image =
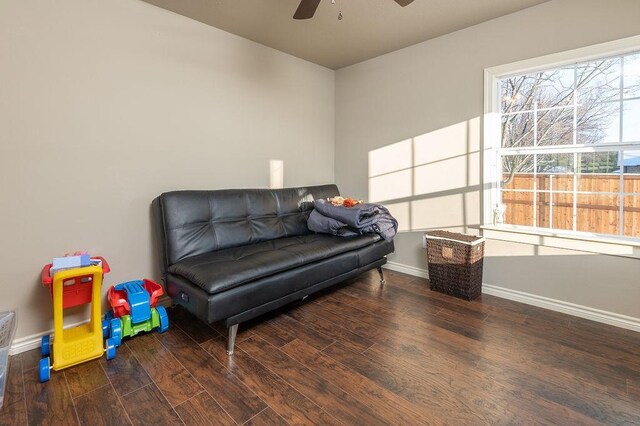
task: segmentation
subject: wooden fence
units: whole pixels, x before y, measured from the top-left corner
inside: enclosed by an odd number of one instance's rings
[[[534,208],[536,213],[537,226],[541,227],[568,230],[573,230],[574,194],[554,193],[556,191],[573,191],[574,179],[577,179],[577,191],[620,193],[620,175],[602,174],[566,175],[562,174],[536,174],[536,188],[539,192],[534,206],[534,192],[503,192],[502,200],[506,207],[504,220],[505,224],[532,226],[534,222]],[[577,194],[576,205],[576,230],[593,233],[618,235],[620,220],[620,202],[623,202],[623,235],[630,237],[640,237],[640,196],[625,196],[620,201],[620,195],[604,194]],[[516,174],[511,182],[502,188],[507,189],[534,190],[534,174]],[[622,182],[625,193],[640,193],[640,174],[624,174]]]

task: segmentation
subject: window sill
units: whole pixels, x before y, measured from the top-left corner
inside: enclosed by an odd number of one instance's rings
[[[640,241],[618,239],[603,237],[595,237],[548,232],[540,230],[531,230],[519,228],[507,225],[500,226],[490,225],[480,226],[485,237],[490,239],[542,246],[573,250],[585,252],[640,259]]]

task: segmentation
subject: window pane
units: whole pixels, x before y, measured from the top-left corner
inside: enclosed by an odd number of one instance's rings
[[[594,173],[605,174],[613,174],[617,177],[619,168],[618,159],[618,151],[608,151],[605,152],[578,153],[576,172],[586,174]]]
[[[544,191],[573,191],[574,175],[569,173],[541,173],[537,175],[537,190]]]
[[[574,154],[570,153],[563,153],[559,154],[541,154],[537,155],[537,173],[547,173],[560,174],[573,173],[574,169]]]
[[[624,151],[623,156],[624,160],[622,162],[623,171],[624,191],[626,193],[640,193],[640,150],[636,151]],[[639,200],[640,196],[638,196]]]
[[[624,199],[624,220],[623,235],[629,237],[640,238],[640,197],[626,196]]]
[[[586,104],[606,101],[619,100],[620,92],[621,58],[609,58],[590,62],[583,64],[579,64],[576,68],[576,78],[577,98],[579,104]]]
[[[573,207],[574,195],[572,194],[563,193],[557,194],[553,193],[552,196],[553,204],[550,213],[551,218],[550,220],[552,229],[573,230]]]
[[[591,61],[571,66],[503,79],[501,85],[502,148],[518,148],[518,155],[501,155],[501,196],[505,207],[504,224],[611,235],[624,235],[640,238],[640,196],[631,194],[640,194],[640,52],[633,54]],[[581,145],[609,144],[606,151],[578,152],[586,149],[578,147],[571,153],[573,143]],[[526,154],[528,150],[547,153]],[[631,147],[620,143],[632,143]]]
[[[538,192],[537,201],[537,217],[538,227],[566,230],[573,230],[573,194],[548,192]]]
[[[510,156],[503,156],[502,161],[503,166],[502,173],[503,177],[502,186],[505,189],[533,189],[533,155],[514,155]]]
[[[606,102],[604,103],[594,102],[592,103],[582,103],[578,106],[576,119],[577,129],[577,144],[615,143],[619,142],[620,134],[620,102]]]
[[[574,68],[570,67],[538,73],[534,75],[537,80],[536,98],[537,108],[547,108],[562,105],[568,105],[573,103],[574,75]]]
[[[628,100],[623,102],[623,136],[622,140],[625,142],[640,142],[640,100]]]
[[[619,218],[619,196],[615,195],[585,194],[577,194],[577,211],[576,218],[578,231],[602,234],[618,234]]]
[[[519,190],[533,190],[533,173],[522,173],[514,174],[513,176],[506,172],[503,176],[502,189]]]
[[[624,97],[636,97],[640,96],[640,52],[635,54],[625,56],[624,61]]]
[[[533,192],[514,192],[506,191],[502,193],[502,203],[505,207],[504,222],[505,224],[529,226],[533,226]]]
[[[569,107],[560,109],[548,110],[538,112],[537,135],[538,145],[564,145],[573,144],[574,114],[574,107]]]
[[[577,143],[584,144],[619,142],[619,113],[621,58],[600,60],[578,65],[576,69],[577,75],[577,99],[578,107],[576,120],[577,124]]]
[[[542,228],[550,228],[549,215],[549,206],[551,194],[548,192],[538,192],[536,199],[536,226]]]
[[[513,77],[501,80],[501,113],[514,113],[520,111],[529,110],[533,110],[534,94],[535,84],[537,80],[535,76],[531,75],[524,75],[526,76]]]
[[[533,146],[534,134],[534,113],[521,113],[519,114],[506,115],[502,116],[502,147],[520,147]]]

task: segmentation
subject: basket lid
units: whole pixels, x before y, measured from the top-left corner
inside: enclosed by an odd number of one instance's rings
[[[484,242],[485,238],[481,236],[472,235],[457,233],[441,230],[434,230],[425,232],[426,239],[441,239],[454,241],[470,245],[475,245]]]

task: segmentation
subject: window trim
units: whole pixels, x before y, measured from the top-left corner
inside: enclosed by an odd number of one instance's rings
[[[491,239],[540,246],[549,247],[616,256],[640,259],[640,242],[632,240],[619,239],[618,237],[609,237],[593,235],[567,234],[557,233],[552,231],[546,232],[539,229],[522,227],[515,227],[511,225],[504,225],[500,226],[490,225],[484,225],[480,227],[485,237]]]
[[[628,239],[621,237],[590,234],[586,236],[573,231],[545,230],[541,228],[516,227],[512,225],[493,225],[493,206],[498,203],[499,195],[497,166],[499,159],[499,152],[505,150],[501,145],[499,134],[500,118],[500,95],[499,80],[505,77],[557,68],[579,62],[584,62],[608,56],[622,55],[640,50],[640,35],[622,39],[488,68],[484,69],[484,102],[483,133],[481,143],[481,173],[483,193],[481,199],[481,219],[483,234],[490,238],[523,243],[627,257],[640,258],[640,240]],[[577,147],[573,145],[564,148],[574,151]],[[600,150],[600,146],[587,148]],[[602,150],[606,150],[605,144]]]

